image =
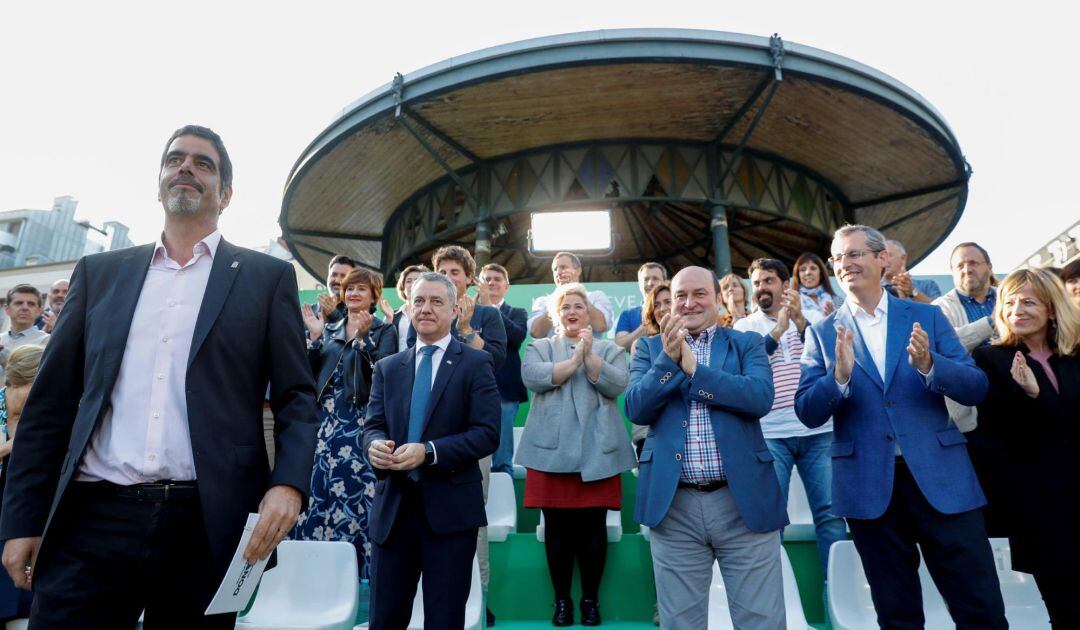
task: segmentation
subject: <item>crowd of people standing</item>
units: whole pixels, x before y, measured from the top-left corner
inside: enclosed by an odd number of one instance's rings
[[[6,387],[0,391],[0,533],[10,585],[0,584],[0,608],[15,616],[30,608],[35,627],[130,627],[144,610],[147,626],[232,627],[235,614],[202,614],[235,550],[246,514],[260,514],[244,559],[265,559],[283,539],[350,541],[356,549],[359,578],[370,583],[370,628],[405,628],[419,582],[429,627],[462,628],[474,557],[488,586],[485,503],[490,472],[526,467],[524,505],[542,511],[555,626],[601,624],[599,590],[606,563],[605,514],[623,506],[622,473],[638,469],[634,519],[649,528],[660,626],[677,629],[705,628],[713,565],[722,572],[736,628],[783,628],[785,613],[780,553],[792,469],[804,479],[824,569],[831,545],[851,531],[882,627],[922,627],[920,552],[958,627],[1007,628],[989,536],[1008,536],[1015,569],[1033,574],[1055,628],[1080,628],[1080,546],[1071,535],[1080,470],[1074,463],[1080,390],[1080,267],[1017,270],[998,282],[988,252],[976,243],[960,243],[949,257],[955,288],[942,296],[935,284],[911,277],[903,244],[861,224],[836,230],[827,262],[808,252],[789,266],[767,257],[753,261],[745,278],[690,265],[673,273],[655,261],[638,269],[642,306],[616,315],[607,294],[584,287],[582,259],[568,251],[552,257],[553,291],[517,308],[506,302],[511,276],[497,263],[478,267],[468,249],[451,244],[396,274],[397,311],[384,299],[384,277],[343,255],[330,260],[326,294],[301,306],[291,265],[225,242],[216,224],[232,197],[232,166],[220,137],[206,127],[186,126],[171,135],[159,164],[159,194],[166,221],[156,244],[85,257],[49,303],[32,286],[13,287],[4,308],[12,323],[0,351]],[[264,402],[272,411],[276,451],[270,456],[262,444]],[[533,392],[519,448],[513,446],[513,424]],[[582,575],[577,611],[570,588],[575,564]],[[16,594],[34,584],[33,604]]]

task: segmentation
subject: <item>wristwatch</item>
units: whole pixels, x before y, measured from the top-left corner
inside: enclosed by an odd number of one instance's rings
[[[432,442],[429,441],[424,443],[425,453],[425,465],[433,465],[435,462],[435,453],[434,448]]]
[[[912,287],[911,296],[912,297],[914,298],[919,296],[920,294],[920,290],[919,292],[918,288],[913,285]]]

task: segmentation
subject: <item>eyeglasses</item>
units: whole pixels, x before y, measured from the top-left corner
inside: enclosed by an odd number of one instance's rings
[[[828,262],[832,265],[836,265],[842,263],[845,258],[852,260],[853,262],[857,262],[867,255],[872,255],[885,250],[879,249],[875,250],[865,249],[855,249],[847,252],[834,254],[828,258]]]

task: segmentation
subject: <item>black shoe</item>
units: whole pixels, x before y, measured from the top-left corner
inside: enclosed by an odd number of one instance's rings
[[[553,625],[557,627],[564,627],[573,625],[574,621],[573,612],[573,603],[572,599],[555,599],[555,611],[552,620]]]
[[[496,624],[496,618],[495,616],[489,607],[486,607],[486,627],[494,627]]]
[[[594,599],[582,599],[580,603],[581,615],[581,624],[584,626],[598,626],[602,623],[598,607],[598,602]]]

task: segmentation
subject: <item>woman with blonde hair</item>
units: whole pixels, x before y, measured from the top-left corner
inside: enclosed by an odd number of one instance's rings
[[[718,281],[719,293],[724,307],[718,319],[718,325],[729,328],[733,326],[734,322],[748,316],[747,295],[741,277],[734,273],[729,273]]]
[[[592,338],[588,294],[580,283],[560,285],[549,302],[551,320],[558,323],[558,335],[533,341],[526,350],[522,368],[523,383],[534,395],[515,461],[527,469],[524,507],[542,509],[545,521],[545,549],[555,596],[554,626],[573,625],[573,605],[570,594],[575,559],[580,567],[582,598],[580,604],[582,625],[599,626],[598,591],[606,559],[606,511],[621,508],[621,473],[636,466],[636,459],[616,399],[628,385],[629,373],[625,351],[612,341]]]
[[[32,385],[36,377],[44,347],[39,345],[26,345],[17,348],[10,353],[6,369],[4,387],[0,391],[0,454],[0,497],[6,481],[7,462],[12,451],[18,422]],[[6,572],[0,572],[0,622],[16,618],[29,617],[32,598],[29,592],[17,589]]]
[[[1026,269],[1011,273],[1000,285],[994,316],[998,339],[973,351],[973,358],[990,379],[986,400],[978,406],[978,426],[975,432],[979,479],[987,493],[989,513],[1009,536],[1013,569],[1032,574],[1045,602],[1053,628],[1080,628],[1080,541],[1073,530],[1080,519],[1080,465],[1077,459],[1080,443],[1080,312],[1066,297],[1063,284],[1056,275],[1042,269]]]

